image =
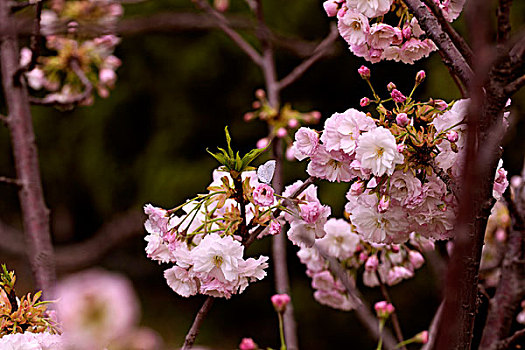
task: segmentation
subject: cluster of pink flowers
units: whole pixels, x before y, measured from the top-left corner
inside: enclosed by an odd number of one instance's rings
[[[169,211],[149,205],[145,205],[145,213],[149,216],[144,226],[149,234],[144,238],[148,242],[146,252],[148,257],[161,263],[174,264],[164,274],[168,284],[177,294],[186,297],[198,294],[229,298],[234,294],[243,292],[249,283],[266,277],[267,256],[244,259],[244,247],[241,242],[246,238],[238,236],[237,230],[242,220],[240,206],[235,198],[233,181],[229,173],[215,170],[213,177],[213,181],[208,188],[211,192],[199,196],[181,206],[184,214],[180,216],[175,215],[178,209]],[[249,234],[259,225],[267,226],[262,235],[280,233],[280,222],[271,218],[270,212],[275,201],[273,189],[269,185],[259,182],[254,171],[242,172],[246,219],[247,229]]]
[[[32,333],[28,331],[21,333],[10,334],[0,337],[0,349],[29,350],[61,350],[66,348],[60,335],[47,333]]]
[[[105,98],[109,96],[109,90],[114,87],[117,77],[115,72],[122,62],[112,54],[120,39],[112,34],[104,34],[96,33],[92,35],[84,32],[89,26],[106,28],[105,33],[110,32],[123,12],[121,4],[110,0],[91,1],[83,0],[81,1],[51,1],[51,9],[47,9],[42,12],[41,27],[46,39],[46,46],[52,54],[44,56],[38,58],[36,67],[26,74],[29,86],[34,90],[44,89],[51,93],[46,96],[47,101],[64,104],[71,100],[81,98],[86,88],[85,84],[70,63],[74,61],[101,97]],[[31,59],[32,51],[24,47],[21,52],[21,66],[28,66]],[[93,95],[84,97],[80,103],[87,105],[93,103]],[[59,32],[62,27],[66,28],[65,32]]]
[[[340,34],[348,44],[351,51],[357,56],[362,57],[373,63],[383,60],[392,60],[412,64],[417,60],[427,56],[437,48],[430,39],[424,39],[424,33],[419,26],[417,21],[409,12],[407,7],[400,0],[377,0],[373,1],[363,0],[326,0],[323,5],[328,16],[332,17],[336,16],[338,20],[338,28]],[[441,9],[446,19],[452,21],[457,18],[463,7],[464,0],[433,0]],[[385,18],[395,17],[397,26],[390,25],[384,22],[386,13],[393,15]]]

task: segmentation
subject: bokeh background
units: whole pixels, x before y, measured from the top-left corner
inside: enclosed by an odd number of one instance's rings
[[[251,109],[255,90],[264,86],[262,73],[219,29],[180,28],[176,30],[153,30],[122,33],[122,41],[115,53],[122,61],[116,86],[107,99],[96,98],[94,106],[65,111],[35,106],[33,114],[46,200],[51,210],[53,239],[57,250],[90,239],[103,227],[125,213],[136,220],[131,225],[135,233],[95,262],[97,266],[124,274],[132,280],[142,304],[142,324],[156,330],[171,348],[180,345],[203,299],[199,297],[185,299],[174,294],[163,280],[164,267],[146,258],[143,228],[134,223],[143,220],[142,209],[145,202],[170,209],[205,189],[217,164],[205,151],[224,144],[224,126],[229,125],[235,147],[244,151],[252,149],[259,138],[266,136],[266,126],[260,121],[243,122],[243,114]],[[340,37],[329,56],[317,63],[298,81],[283,91],[282,102],[288,102],[299,111],[319,110],[323,117],[318,129],[330,114],[359,106],[359,98],[370,96],[368,88],[357,73],[357,68],[367,62],[351,55]],[[272,268],[266,279],[252,285],[243,294],[216,303],[204,324],[197,342],[215,349],[235,349],[243,337],[251,337],[262,346],[278,347],[277,320],[269,299],[274,294]],[[334,310],[315,303],[304,268],[295,256],[296,248],[290,244],[288,248],[292,293],[297,318],[301,349],[371,349],[374,343],[353,313]],[[428,263],[412,279],[390,289],[405,335],[411,336],[427,328],[440,300],[442,271]],[[421,69],[427,70],[427,80],[416,92],[416,97],[426,100],[430,97],[450,100],[460,98],[459,92],[441,61],[438,53],[413,65],[385,62],[372,65],[372,81],[378,92],[385,95],[387,82],[393,81],[403,93],[411,90],[416,72]],[[321,0],[282,1],[263,1],[267,25],[293,42],[317,42],[329,33],[330,20],[325,16]],[[511,175],[519,172],[523,163],[525,95],[523,91],[513,99],[511,125],[504,146],[504,165]],[[125,4],[125,22],[162,13],[198,12],[189,0],[149,0]],[[16,188],[0,182],[0,219],[14,228],[22,228]],[[5,249],[0,251],[0,260],[18,273],[18,293],[32,291],[32,279],[26,258]],[[332,205],[335,216],[341,216],[347,185],[324,183],[320,185],[321,201]],[[0,127],[0,175],[15,176],[7,128]],[[288,50],[276,48],[277,75],[282,78],[303,59]],[[285,164],[285,184],[306,178],[305,164],[294,162]],[[251,17],[246,2],[239,0],[232,0],[227,14]],[[248,255],[270,254],[270,239],[264,239],[248,249]],[[524,21],[525,5],[515,1],[512,20],[516,29]],[[359,285],[370,304],[381,299],[380,291]],[[254,33],[242,31],[248,40],[257,45]],[[460,32],[466,33],[460,20],[454,23]],[[61,275],[75,271],[61,268]],[[259,163],[270,156],[264,154]]]

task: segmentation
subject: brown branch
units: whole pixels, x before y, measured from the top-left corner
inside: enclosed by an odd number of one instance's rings
[[[284,78],[278,82],[278,88],[281,90],[285,88],[294,82],[298,79],[317,61],[326,55],[331,48],[332,45],[338,37],[338,31],[336,26],[332,23],[328,36],[317,46],[312,55],[296,67]]]
[[[525,85],[525,75],[523,75],[521,76],[512,82],[508,84],[507,85],[504,89],[505,94],[511,96]]]
[[[70,67],[79,78],[84,87],[84,91],[80,94],[72,95],[69,99],[65,100],[61,100],[56,96],[54,94],[50,94],[43,98],[30,97],[29,100],[31,104],[45,106],[60,106],[66,108],[71,108],[75,106],[75,105],[84,101],[91,97],[93,90],[93,86],[76,60],[70,60]]]
[[[462,81],[465,86],[470,86],[473,74],[472,70],[456,46],[455,46],[450,37],[442,28],[438,20],[433,13],[429,11],[425,4],[418,0],[404,0],[407,6],[417,19],[422,28],[426,33],[443,53],[446,59],[444,63],[449,66]]]
[[[432,320],[428,330],[429,335],[427,343],[422,346],[421,350],[428,350],[433,348],[436,336],[437,336],[437,332],[438,326],[440,321],[443,308],[443,301],[438,308]]]
[[[512,0],[499,0],[498,4],[497,13],[497,41],[499,46],[505,45],[509,38],[511,29],[510,18],[510,9],[512,4]]]
[[[210,6],[206,0],[193,0],[197,5],[198,7],[202,9],[217,22],[217,24],[230,39],[243,51],[250,57],[253,62],[260,66],[262,63],[262,58],[260,54],[246,41],[234,30],[226,17],[216,10]]]
[[[22,184],[20,180],[6,177],[2,176],[0,176],[0,182],[6,183],[9,184],[13,184],[17,186],[22,186]]]
[[[403,336],[399,320],[397,315],[397,311],[395,308],[390,317],[391,317],[392,322],[395,334],[398,341],[400,343],[404,341],[404,336]],[[389,303],[393,305],[392,301],[387,288],[383,282],[380,275],[379,276],[379,272],[376,271],[376,275],[379,282],[380,288],[382,294],[384,299]],[[399,348],[406,350],[406,345],[405,347],[404,345]]]
[[[9,115],[8,127],[11,135],[11,140],[17,177],[22,183],[19,192],[19,198],[22,211],[23,223],[27,247],[27,254],[29,258],[37,289],[43,290],[43,299],[51,298],[56,278],[54,260],[54,254],[51,239],[49,221],[49,213],[44,200],[38,158],[27,90],[24,81],[13,81],[19,65],[19,49],[17,41],[16,25],[7,1],[0,1],[0,22],[6,26],[7,30],[0,37],[0,60],[4,95]]]
[[[205,301],[198,312],[190,329],[187,334],[183,345],[181,350],[186,350],[191,349],[199,332],[201,326],[206,316],[210,310],[213,303],[216,298],[209,296]]]
[[[442,28],[448,35],[456,47],[461,53],[464,58],[468,64],[471,64],[473,56],[473,52],[462,36],[460,36],[447,20],[444,17],[442,11],[433,0],[422,0],[425,4],[432,12],[435,16]]]
[[[513,224],[508,239],[506,252],[501,271],[501,275],[497,289],[494,297],[490,302],[489,310],[480,346],[480,350],[495,350],[499,348],[499,341],[506,337],[510,331],[514,316],[519,306],[520,301],[525,297],[525,228],[525,219],[524,215],[525,211],[524,203],[518,195],[516,202],[511,198],[509,189],[504,194]],[[516,191],[519,195],[525,188],[525,184],[522,184]]]
[[[518,341],[525,339],[525,329],[521,329],[521,330],[516,331],[513,335],[503,340],[498,343],[497,350],[503,350],[510,349],[511,346],[515,344],[518,345]],[[518,348],[517,346],[516,349]]]

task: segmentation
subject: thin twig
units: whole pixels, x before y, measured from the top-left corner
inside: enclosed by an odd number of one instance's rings
[[[181,350],[186,350],[191,349],[199,332],[201,326],[206,316],[210,310],[213,303],[216,298],[209,296],[205,301],[198,312],[190,329],[185,338],[185,340]]]
[[[1,182],[9,184],[13,184],[18,186],[22,186],[22,185],[21,181],[17,179],[9,178],[2,176],[0,176],[0,182]]]
[[[459,35],[446,19],[444,17],[442,11],[433,0],[422,0],[429,8],[436,17],[439,23],[443,29],[449,36],[452,41],[456,47],[461,53],[467,62],[467,63],[471,64],[472,62],[473,54],[472,50],[463,38],[463,37]]]
[[[394,332],[399,343],[403,342],[404,340],[399,320],[397,316],[397,310],[394,310],[390,317],[391,317],[392,322],[394,330]],[[392,301],[388,292],[387,288],[383,282],[378,272],[376,271],[377,278],[380,286],[381,292],[383,296],[387,302],[393,305]],[[400,348],[404,350],[406,350],[406,348],[403,344]]]
[[[68,99],[62,100],[54,94],[50,94],[43,98],[38,98],[30,97],[30,103],[35,105],[52,106],[61,106],[66,108],[70,108],[77,104],[82,102],[88,99],[92,94],[93,86],[81,68],[77,60],[70,60],[70,67],[80,80],[84,87],[84,90],[81,94],[73,95]]]
[[[238,45],[240,49],[246,53],[252,60],[255,63],[260,66],[262,63],[262,58],[260,54],[232,28],[228,20],[224,16],[209,5],[207,1],[203,0],[193,0],[197,5],[212,17],[214,18],[218,25],[230,38],[233,41]]]
[[[525,75],[523,75],[521,76],[512,82],[508,84],[507,85],[505,88],[505,94],[510,95],[508,96],[512,95],[520,89],[525,85]]]
[[[499,0],[498,4],[497,13],[497,41],[499,46],[504,46],[507,42],[509,38],[511,29],[510,16],[510,9],[512,4],[512,0]]]
[[[497,350],[504,350],[509,349],[512,345],[517,344],[518,341],[524,339],[525,337],[525,329],[521,329],[521,330],[516,331],[513,335],[499,342],[497,346]]]
[[[331,48],[331,46],[335,41],[338,37],[338,31],[336,25],[332,24],[328,35],[316,48],[311,56],[305,60],[300,64],[293,69],[288,75],[278,82],[278,86],[280,90],[285,88],[294,82],[298,79],[317,61],[327,54],[327,53]]]

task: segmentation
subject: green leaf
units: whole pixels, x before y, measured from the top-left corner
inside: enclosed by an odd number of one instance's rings
[[[231,147],[231,139],[230,135],[228,131],[228,127],[226,125],[225,130],[225,132],[227,144],[229,154],[230,158],[234,158],[234,153]]]

